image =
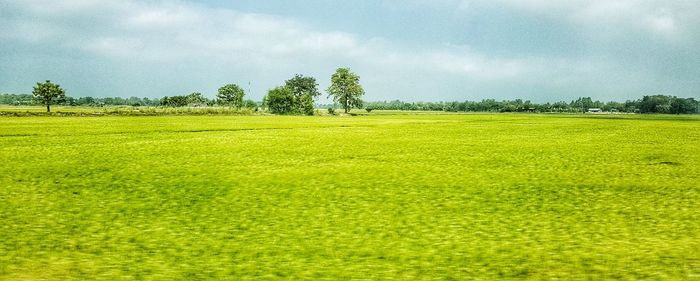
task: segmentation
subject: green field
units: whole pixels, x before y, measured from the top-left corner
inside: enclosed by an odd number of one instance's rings
[[[0,280],[114,280],[383,279],[406,280],[521,279],[700,279],[700,117],[480,114],[458,115],[387,115],[291,117],[277,116],[42,117],[0,117]]]

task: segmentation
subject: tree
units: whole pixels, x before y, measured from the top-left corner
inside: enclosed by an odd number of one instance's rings
[[[206,97],[204,97],[201,93],[197,92],[194,92],[186,96],[188,106],[202,106],[206,105],[208,101]]]
[[[32,92],[35,98],[47,107],[47,112],[50,112],[50,105],[58,103],[65,99],[65,91],[59,86],[61,85],[51,83],[49,79],[44,83],[37,83],[37,86],[34,87]]]
[[[670,97],[662,95],[654,95],[652,96],[643,96],[642,100],[639,103],[639,108],[641,113],[669,113],[667,112],[662,112],[663,110],[670,109]]]
[[[596,107],[596,102],[593,101],[591,97],[579,97],[576,101],[572,101],[570,104],[571,109],[572,108],[576,108],[580,110],[580,112],[585,112],[590,108],[592,108]]]
[[[690,114],[695,113],[697,108],[697,104],[695,100],[692,98],[681,98],[673,97],[671,104],[670,103],[671,108],[670,112],[674,114]]]
[[[188,105],[188,96],[183,96],[179,96],[165,97],[160,101],[160,105],[164,106],[175,107],[184,107]]]
[[[364,102],[360,98],[365,92],[359,82],[360,77],[357,75],[351,72],[349,68],[338,68],[331,78],[331,85],[327,90],[329,97],[333,97],[334,102],[339,102],[347,114],[352,107],[361,108]]]
[[[243,105],[243,98],[245,94],[243,89],[239,86],[235,84],[228,84],[218,89],[217,99],[219,99],[219,103],[225,105],[231,106],[239,108]]]
[[[293,111],[308,115],[314,115],[314,107],[313,103],[315,98],[322,94],[317,90],[318,85],[315,78],[311,77],[306,77],[299,74],[296,74],[293,78],[285,81],[285,87],[289,88],[295,98]]]
[[[287,114],[291,113],[294,109],[295,105],[295,100],[294,95],[291,89],[287,87],[277,87],[270,90],[264,100],[265,104],[272,113],[279,114]]]

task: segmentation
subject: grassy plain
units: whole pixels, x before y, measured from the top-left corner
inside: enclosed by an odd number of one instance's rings
[[[519,115],[509,114],[425,115],[377,115],[346,117],[216,116],[99,117],[1,117],[0,127],[0,280],[108,280],[393,279],[397,280],[532,279],[699,279],[700,275],[700,123],[699,117],[651,116]]]

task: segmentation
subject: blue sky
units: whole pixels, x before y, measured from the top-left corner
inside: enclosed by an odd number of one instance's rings
[[[327,87],[332,74],[337,67],[349,67],[360,76],[366,91],[365,100],[437,101],[523,98],[535,101],[571,100],[583,95],[603,100],[627,100],[650,94],[664,94],[700,98],[700,0],[641,1],[613,0],[449,0],[263,1],[247,0],[235,1],[27,0],[0,0],[0,92],[28,93],[36,82],[49,79],[61,84],[71,96],[128,96],[158,97],[199,92],[213,98],[218,87],[228,83],[236,83],[250,89],[249,97],[260,100],[267,90],[281,84],[296,73],[315,76],[323,90]]]

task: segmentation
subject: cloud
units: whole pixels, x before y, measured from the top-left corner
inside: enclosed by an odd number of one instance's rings
[[[513,76],[518,74],[519,62],[492,60],[471,53],[446,49],[413,51],[389,45],[380,38],[362,40],[355,35],[339,31],[319,31],[291,19],[259,14],[242,13],[234,10],[213,9],[183,2],[161,2],[145,4],[137,2],[108,2],[98,5],[91,1],[74,1],[61,2],[47,1],[29,1],[17,5],[24,13],[14,22],[14,26],[23,26],[23,31],[10,35],[18,35],[12,38],[38,44],[47,43],[38,41],[63,41],[67,47],[118,60],[149,61],[164,63],[176,63],[203,59],[212,61],[244,64],[250,67],[268,68],[267,63],[302,65],[306,61],[318,61],[322,60],[361,63],[369,68],[390,69],[408,69],[428,66],[431,70],[462,76],[485,77]],[[75,26],[74,21],[105,8],[104,4],[113,10],[112,16],[96,24],[103,27],[97,31],[85,33],[80,26]],[[30,18],[41,19],[37,22],[24,20]]]
[[[691,32],[698,27],[697,17],[700,16],[700,1],[670,1],[652,0],[646,1],[624,0],[613,1],[601,0],[581,0],[559,1],[535,0],[495,0],[505,6],[555,18],[575,24],[585,29],[592,28],[597,32],[614,32],[636,30],[651,33],[657,33],[669,35],[681,32],[686,33]]]
[[[108,95],[129,95],[146,91],[149,96],[180,94],[190,89],[211,94],[221,83],[254,81],[254,98],[261,98],[265,91],[298,72],[319,77],[323,89],[335,67],[350,66],[363,76],[369,99],[399,98],[413,100],[500,98],[529,97],[546,100],[558,95],[576,96],[588,94],[609,95],[644,90],[633,83],[657,75],[645,69],[630,71],[604,51],[590,56],[567,57],[543,54],[497,54],[465,44],[460,45],[429,42],[421,46],[400,43],[389,37],[375,37],[324,28],[295,18],[212,7],[184,1],[102,1],[76,0],[56,1],[26,0],[3,2],[0,24],[8,28],[0,30],[0,40],[8,43],[4,48],[8,62],[1,69],[6,84],[30,83],[21,79],[42,79],[46,71],[26,66],[26,60],[17,49],[31,57],[42,57],[44,65],[51,65],[83,95],[94,94],[97,90],[110,88]],[[607,48],[607,42],[623,33],[636,32],[655,34],[666,41],[687,36],[695,23],[689,13],[678,10],[687,7],[678,3],[617,1],[586,1],[496,0],[499,9],[516,10],[534,17],[545,17],[586,35],[590,49]],[[419,10],[423,7],[469,14],[490,11],[483,8],[491,2],[477,0],[399,1],[385,0],[384,5]],[[10,69],[12,65],[26,70],[31,76]],[[684,86],[697,84],[697,80],[684,80]],[[83,73],[88,77],[70,77],[73,72]],[[107,80],[114,80],[111,88],[105,86]]]

